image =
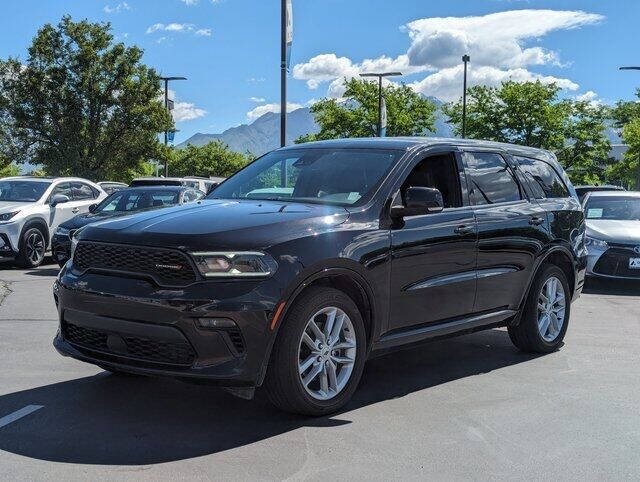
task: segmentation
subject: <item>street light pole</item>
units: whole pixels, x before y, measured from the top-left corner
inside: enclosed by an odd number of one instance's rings
[[[636,177],[636,189],[640,189],[640,165],[639,165],[637,170]],[[640,66],[622,66],[624,67],[619,67],[619,70],[640,70]]]
[[[463,89],[463,104],[462,127],[462,138],[464,139],[466,136],[466,108],[467,86],[467,64],[470,60],[470,56],[465,54],[462,58],[464,65]]]
[[[381,73],[361,73],[360,76],[363,77],[374,77],[378,78],[378,118],[377,131],[378,137],[382,137],[382,81],[383,77],[397,76],[401,76],[403,74],[400,72],[385,72]]]
[[[286,124],[287,102],[287,64],[286,60],[287,54],[287,9],[286,0],[281,0],[281,105],[280,128],[280,146],[283,147],[286,145]]]
[[[169,81],[176,80],[187,80],[186,77],[160,77],[160,79],[164,81],[164,101],[165,107],[169,112],[168,91],[168,87]],[[164,165],[164,176],[168,178],[168,159],[165,158]],[[164,132],[164,143],[166,147],[168,144],[168,132],[166,129]]]

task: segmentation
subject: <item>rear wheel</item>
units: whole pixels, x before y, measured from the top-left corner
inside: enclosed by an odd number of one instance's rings
[[[43,261],[46,249],[46,240],[41,230],[36,227],[26,229],[21,238],[18,260],[19,265],[25,268],[34,268],[40,265]]]
[[[567,330],[570,313],[570,295],[569,286],[564,272],[557,266],[548,264],[542,267],[537,274],[528,296],[520,322],[515,326],[508,326],[509,336],[514,344],[523,351],[535,353],[547,353],[557,350],[561,345]]]
[[[272,403],[282,410],[305,415],[319,416],[334,412],[346,404],[355,392],[361,376],[366,357],[366,338],[362,317],[352,298],[334,288],[312,288],[295,302],[284,321],[274,347],[265,382],[265,388]]]

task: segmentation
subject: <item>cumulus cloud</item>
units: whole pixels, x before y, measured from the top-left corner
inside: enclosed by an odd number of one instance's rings
[[[523,81],[536,80],[547,83],[554,82],[563,89],[577,90],[579,86],[567,78],[540,75],[527,69],[532,66],[547,65],[563,67],[558,53],[539,46],[527,46],[528,42],[535,41],[554,31],[569,30],[599,23],[605,18],[601,15],[577,11],[537,10],[526,9],[505,11],[482,16],[425,18],[410,22],[402,27],[409,37],[409,46],[406,53],[393,57],[384,55],[374,59],[366,59],[359,63],[332,53],[317,55],[306,62],[293,67],[293,78],[305,81],[310,89],[317,89],[321,84],[328,83],[327,96],[339,98],[344,94],[343,78],[349,79],[365,71],[398,70],[407,75],[423,72],[429,73],[424,79],[409,84],[418,91],[445,100],[457,99],[461,94],[460,89],[462,72],[461,59],[463,54],[471,55],[471,67],[469,73],[470,84],[496,85],[505,80]]]
[[[146,31],[147,34],[152,34],[156,32],[183,33],[192,33],[197,36],[212,36],[212,29],[208,28],[197,28],[196,25],[189,23],[181,23],[173,22],[168,24],[160,23],[156,23],[148,27]]]
[[[199,0],[181,0],[184,4],[188,6],[192,6],[198,4]]]
[[[253,109],[247,113],[247,118],[251,121],[253,121],[265,114],[270,112],[275,113],[279,113],[281,108],[280,103],[270,103],[268,104],[261,105]],[[287,103],[287,112],[293,111],[303,107],[301,104],[295,103]]]
[[[120,2],[122,3],[118,3],[113,6],[107,5],[103,8],[103,11],[108,14],[120,13],[121,11],[130,10],[130,7],[127,2]]]
[[[257,103],[261,103],[265,102],[266,99],[262,97],[257,97],[253,96],[248,99],[251,101]]]
[[[174,109],[171,111],[174,122],[181,122],[196,119],[206,115],[207,111],[201,108],[196,107],[194,103],[177,101],[175,91],[169,88],[168,94],[168,98],[174,101]],[[164,96],[162,96],[161,100],[164,104]]]

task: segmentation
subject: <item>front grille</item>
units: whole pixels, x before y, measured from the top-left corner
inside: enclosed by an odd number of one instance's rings
[[[175,250],[81,241],[76,248],[74,255],[74,265],[81,270],[93,269],[113,272],[117,271],[150,276],[159,284],[173,286],[184,286],[196,281],[197,277],[193,267],[186,254]]]
[[[629,258],[636,258],[640,256],[630,248],[618,247],[611,247],[604,253],[600,257],[594,267],[594,272],[598,274],[613,276],[617,276],[633,278],[640,278],[640,269],[629,269]]]
[[[83,327],[67,322],[63,323],[63,335],[66,340],[81,347],[116,356],[123,356],[129,358],[135,358],[143,361],[186,366],[191,366],[195,358],[195,353],[188,342],[170,342],[132,336],[111,334],[98,330]],[[110,346],[109,337],[117,337],[124,342],[126,350],[113,350]]]

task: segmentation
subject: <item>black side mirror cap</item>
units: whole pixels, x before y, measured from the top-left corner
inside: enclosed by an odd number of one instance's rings
[[[437,188],[421,187],[409,187],[405,193],[403,206],[391,206],[391,216],[395,218],[401,218],[407,216],[421,215],[437,213],[441,212],[444,208],[443,198],[441,193]]]
[[[98,205],[97,204],[94,204],[90,205],[88,209],[90,213],[94,213],[95,212]]]

